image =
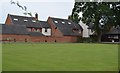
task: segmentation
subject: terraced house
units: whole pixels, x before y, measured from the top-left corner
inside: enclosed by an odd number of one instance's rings
[[[2,39],[0,39],[1,41],[6,42],[78,42],[78,39],[82,37],[83,31],[82,27],[78,24],[75,23],[68,19],[64,19],[58,18],[48,17],[47,21],[42,21],[38,20],[38,15],[36,12],[35,17],[30,17],[14,15],[8,14],[5,24],[0,25],[1,29],[2,30],[0,34]]]

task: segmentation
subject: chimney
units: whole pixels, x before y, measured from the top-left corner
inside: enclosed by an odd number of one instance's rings
[[[37,21],[38,19],[38,14],[36,12],[35,17]]]
[[[71,15],[69,15],[68,18],[68,20],[71,20]]]

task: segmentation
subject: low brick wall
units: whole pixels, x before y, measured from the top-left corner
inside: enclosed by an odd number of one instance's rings
[[[67,42],[77,42],[78,37],[72,36],[68,36],[58,37],[48,36],[50,37],[42,36],[36,36],[22,35],[18,35],[6,34],[2,34],[4,35],[0,36],[2,42],[56,42],[60,43]]]
[[[2,37],[2,42],[28,42],[29,40],[29,35],[17,35],[7,34],[3,34]]]
[[[77,37],[70,36],[58,37],[52,37],[38,36],[39,37],[35,36],[30,36],[30,42],[56,42],[60,43],[65,42],[77,42]]]

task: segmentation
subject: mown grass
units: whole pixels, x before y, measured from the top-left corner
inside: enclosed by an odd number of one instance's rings
[[[64,43],[62,44],[58,43],[56,44],[52,43],[42,44],[44,43],[36,44],[16,44],[12,43],[14,44],[4,44],[2,45],[3,59],[3,71],[117,71],[118,69],[118,45],[116,44],[95,44],[77,43]]]
[[[2,72],[2,43],[0,41],[0,72]]]

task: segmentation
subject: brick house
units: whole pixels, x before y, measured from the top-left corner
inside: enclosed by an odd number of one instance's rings
[[[50,17],[49,16],[47,21],[42,21],[38,20],[38,14],[35,14],[35,17],[30,17],[14,15],[8,14],[5,24],[0,25],[1,30],[2,30],[0,34],[2,39],[0,39],[0,41],[7,42],[78,42],[78,39],[82,37],[83,31],[82,27],[80,25],[73,22],[71,20],[58,18]]]

